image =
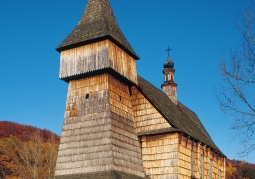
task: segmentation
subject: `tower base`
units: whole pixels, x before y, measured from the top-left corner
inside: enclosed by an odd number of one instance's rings
[[[110,171],[105,171],[92,173],[80,174],[69,175],[57,176],[52,179],[151,179],[148,177],[140,177],[136,175],[130,174],[123,172],[112,170]]]

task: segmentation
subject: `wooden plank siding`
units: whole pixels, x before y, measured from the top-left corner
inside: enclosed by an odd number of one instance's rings
[[[191,156],[192,150],[195,154],[195,164],[194,168],[195,178],[208,179],[210,178],[210,160],[212,160],[212,179],[218,179],[219,170],[221,171],[220,174],[220,178],[225,178],[225,159],[210,148],[198,142],[191,139],[187,136],[179,135],[178,157],[178,162],[179,172],[178,179],[190,179],[191,177]],[[203,155],[203,160],[204,162],[205,163],[201,164],[201,159],[200,159]],[[201,170],[204,166],[203,173]],[[201,175],[204,174],[204,176]]]
[[[85,173],[114,170],[128,173],[143,177],[147,175],[152,179],[191,179],[191,160],[192,150],[195,156],[194,173],[196,178],[210,179],[210,160],[212,160],[212,179],[218,179],[219,170],[220,170],[221,178],[225,178],[225,158],[222,157],[209,147],[202,144],[186,136],[176,133],[170,133],[147,136],[142,136],[140,146],[136,133],[167,128],[172,127],[164,118],[135,86],[131,87],[131,95],[129,87],[112,76],[108,74],[103,74],[98,76],[72,81],[70,81],[69,86],[61,140],[60,143],[56,169],[56,176],[61,175]],[[204,176],[201,176],[201,165],[200,160],[201,154],[204,158],[203,163],[204,168],[203,172]]]
[[[179,135],[179,143],[178,152],[179,150],[178,157],[179,175],[178,179],[186,179],[191,178],[191,151],[194,151],[195,153],[195,168],[194,166],[195,171],[195,175],[197,175],[198,168],[197,161],[198,163],[197,147],[197,143],[192,141],[188,138],[181,135]]]
[[[136,133],[133,120],[133,113],[131,107],[131,100],[128,87],[108,74],[103,74],[98,76],[72,81],[70,81],[69,84],[64,121],[60,143],[55,176],[62,175],[85,173],[113,170],[121,171],[139,176],[144,177],[140,147]]]
[[[142,153],[143,163],[145,170],[146,175],[147,175],[152,179],[178,179],[178,135],[176,134],[160,134],[162,135],[147,136],[143,136],[142,139]]]
[[[131,89],[132,91],[131,102],[133,107],[135,124],[136,124],[136,129],[137,133],[150,131],[155,130],[170,128],[171,126],[166,120],[156,109],[134,85]]]
[[[106,68],[111,68],[134,83],[138,84],[137,83],[137,79],[136,64],[135,60],[120,48],[109,40],[106,40],[78,47],[63,51],[61,51],[60,66],[59,79],[63,79],[67,77],[75,76],[86,73]]]

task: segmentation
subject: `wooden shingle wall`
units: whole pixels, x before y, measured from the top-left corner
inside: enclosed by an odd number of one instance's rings
[[[212,179],[218,179],[219,170],[221,179],[225,179],[225,158],[221,156],[214,151],[210,148],[200,144],[199,142],[192,140],[186,136],[180,135],[179,136],[178,158],[179,174],[178,179],[190,179],[192,173],[191,172],[192,165],[191,162],[191,155],[192,151],[194,152],[195,156],[194,170],[195,175],[193,177],[197,178],[206,179],[210,179],[210,160],[212,160],[212,174],[211,172]],[[203,157],[203,164],[201,164],[201,157]],[[201,175],[204,174],[204,176]]]
[[[135,60],[125,52],[116,45],[109,40],[106,40],[99,42],[74,48],[67,50],[61,52],[60,66],[60,70],[59,77],[62,79],[69,77],[78,75],[106,68],[111,68],[113,69],[126,78],[135,83],[137,83],[137,77]]]
[[[176,85],[174,84],[167,84],[165,85],[166,84],[162,85],[162,91],[167,94],[167,95],[171,100],[173,103],[177,105],[177,96]]]
[[[177,179],[178,177],[178,134],[174,133],[176,134],[165,134],[150,136],[143,136],[142,139],[142,151],[143,163],[145,170],[146,175],[153,179]]]
[[[178,179],[190,179],[191,177],[191,151],[194,151],[195,155],[195,164],[192,164],[196,166],[194,168],[195,170],[195,175],[197,175],[198,167],[198,162],[197,147],[197,143],[192,141],[188,138],[181,135],[179,135],[179,150],[178,157],[179,175]]]
[[[136,87],[132,87],[131,89],[132,91],[131,102],[133,107],[135,123],[136,125],[136,129],[137,133],[145,132],[155,130],[170,128],[171,126],[165,119],[156,109],[144,96]]]
[[[131,105],[131,101],[128,89],[128,87],[119,82],[108,74],[104,74],[96,76],[69,82],[69,86],[64,121],[60,143],[55,176],[63,175],[85,173],[113,170],[116,170],[140,176],[144,176],[140,149],[134,126]]]
[[[209,149],[211,148],[206,148],[204,152],[206,157],[206,174],[205,178],[209,179],[210,177],[210,160],[212,160],[212,179],[218,179],[219,171],[220,169],[220,174],[221,174],[220,178],[225,178],[225,158],[222,157],[213,151]]]
[[[109,97],[110,107],[112,122],[112,126],[111,130],[112,130],[113,147],[114,169],[120,171],[122,171],[144,177],[144,172],[141,151],[137,136],[136,134],[133,114],[129,89],[129,87],[113,77],[109,75]]]
[[[60,143],[58,155],[55,175],[61,175],[101,171],[112,168],[111,133],[110,107],[109,103],[108,80],[106,75],[73,81],[70,81],[68,91],[64,121]]]

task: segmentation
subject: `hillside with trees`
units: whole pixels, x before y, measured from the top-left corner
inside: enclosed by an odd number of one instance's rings
[[[255,164],[248,163],[244,161],[232,160],[227,160],[226,165],[226,179],[255,179]]]
[[[41,130],[33,126],[26,125],[22,125],[17,123],[6,121],[0,121],[0,139],[12,137],[16,137],[22,141],[22,142],[26,142],[29,141],[32,134],[39,132],[42,138],[43,142],[46,142],[50,140],[52,136],[55,139],[53,140],[59,141],[59,136],[46,129]]]
[[[58,147],[59,143],[59,136],[46,129],[42,130],[32,126],[24,125],[6,121],[0,121],[0,179],[47,179],[51,178],[54,174],[57,156]],[[226,167],[226,179],[255,179],[255,164],[248,163],[244,161],[231,160],[227,160]]]
[[[32,126],[22,125],[16,123],[5,121],[0,121],[0,179],[47,179],[53,176],[55,169],[57,154],[59,142],[59,136],[46,129],[42,130]]]

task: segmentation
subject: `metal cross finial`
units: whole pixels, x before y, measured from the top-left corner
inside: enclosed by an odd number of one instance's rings
[[[172,49],[168,46],[168,48],[164,51],[167,51],[168,53],[168,57],[169,55],[169,53]]]

